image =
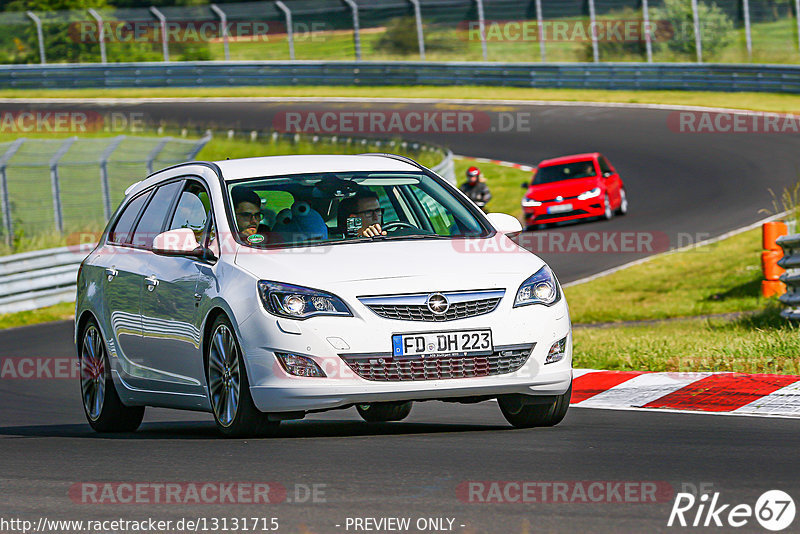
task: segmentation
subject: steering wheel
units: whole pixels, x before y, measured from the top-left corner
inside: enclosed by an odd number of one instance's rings
[[[407,222],[401,221],[394,221],[387,223],[382,226],[382,230],[389,232],[391,232],[401,228],[410,228],[417,229],[417,227]]]

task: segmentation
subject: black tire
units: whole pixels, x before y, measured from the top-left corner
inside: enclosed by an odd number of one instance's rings
[[[572,389],[572,383],[569,388],[564,394],[558,396],[555,401],[549,404],[525,404],[522,394],[505,395],[497,399],[501,410],[508,423],[517,428],[524,428],[554,426],[563,420],[569,407]]]
[[[411,400],[406,402],[390,402],[382,403],[360,404],[356,406],[359,414],[366,422],[381,422],[400,421],[406,418],[410,413],[413,403]]]
[[[112,377],[110,362],[107,349],[99,328],[94,318],[90,318],[82,329],[78,338],[78,353],[80,368],[80,378],[82,405],[88,422],[95,431],[104,433],[133,432],[139,427],[143,419],[145,407],[141,406],[130,407],[123,404],[116,390]],[[88,388],[94,388],[95,392],[93,408],[87,407],[87,396]],[[101,370],[88,362],[93,358],[98,358],[103,362]],[[88,354],[92,349],[101,353]],[[104,387],[99,388],[101,380]]]
[[[625,188],[620,188],[620,194],[621,200],[620,205],[616,212],[617,215],[624,216],[628,211],[628,205],[627,196]]]
[[[280,425],[280,421],[270,421],[266,413],[259,411],[253,401],[250,391],[246,368],[242,356],[242,352],[230,320],[225,315],[220,315],[215,319],[211,329],[211,336],[206,344],[205,353],[205,361],[206,377],[209,382],[209,398],[217,428],[222,435],[237,438],[275,435]],[[230,340],[235,351],[232,355],[236,359],[239,381],[238,401],[231,421],[222,421],[218,412],[214,407],[215,403],[213,397],[210,377],[214,372],[211,368],[211,354],[214,337],[221,327],[227,330],[230,334]]]

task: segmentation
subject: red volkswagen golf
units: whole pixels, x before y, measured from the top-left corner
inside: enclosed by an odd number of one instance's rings
[[[550,223],[595,217],[611,219],[615,212],[623,216],[629,208],[624,185],[618,173],[605,157],[599,153],[587,153],[560,157],[542,161],[535,171],[531,182],[522,184],[527,191],[521,202],[526,224],[529,228]]]

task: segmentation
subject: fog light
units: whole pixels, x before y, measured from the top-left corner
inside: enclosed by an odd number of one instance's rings
[[[278,360],[285,371],[290,374],[295,376],[310,377],[327,377],[321,368],[317,365],[315,361],[309,357],[290,353],[275,353]]]
[[[560,340],[554,343],[551,347],[544,363],[546,364],[555,363],[562,360],[565,355],[565,351],[566,347],[567,337],[565,337]]]

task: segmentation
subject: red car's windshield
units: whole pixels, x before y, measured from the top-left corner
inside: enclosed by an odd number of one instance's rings
[[[591,160],[541,167],[537,171],[533,180],[533,185],[550,183],[565,180],[592,177],[596,176],[594,164],[592,160]]]

